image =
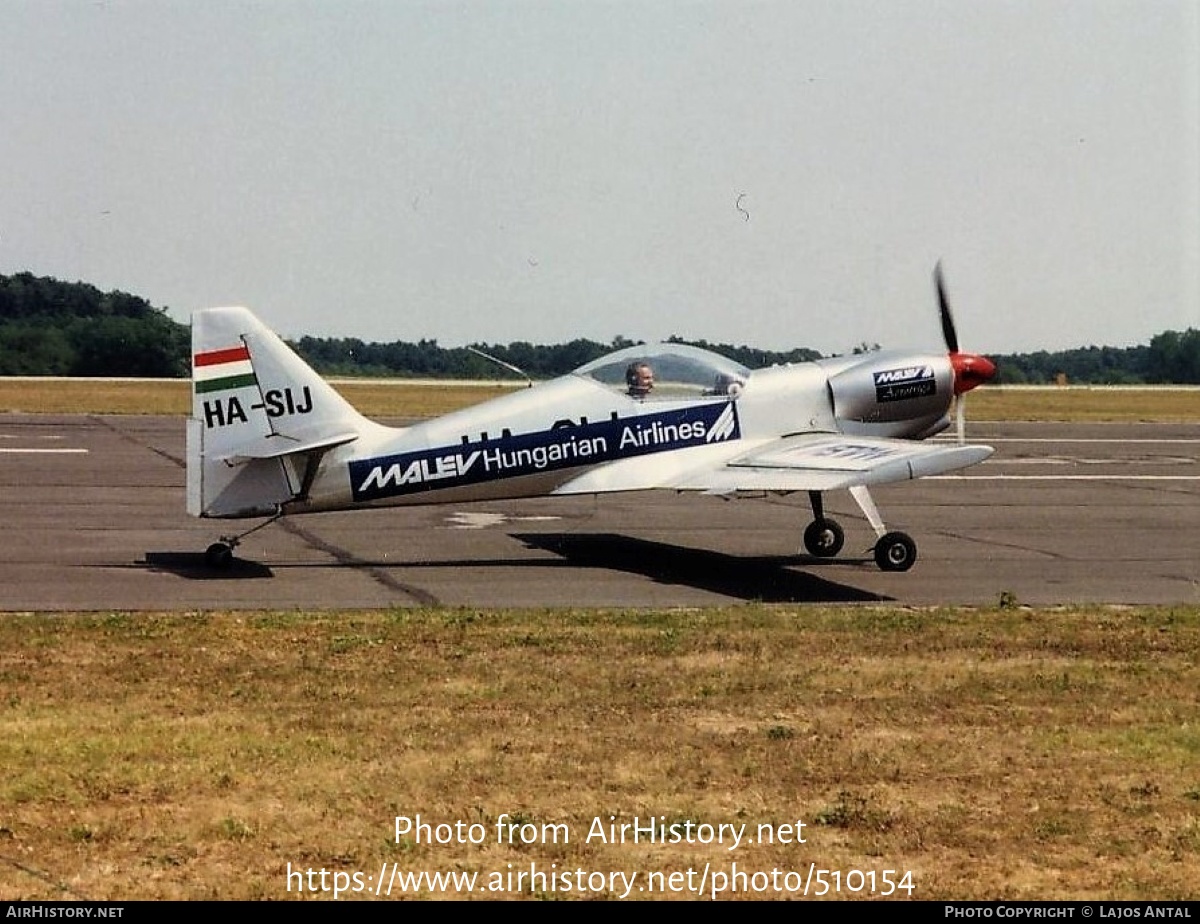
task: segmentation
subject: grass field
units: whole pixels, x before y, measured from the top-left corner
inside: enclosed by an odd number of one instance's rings
[[[0,766],[0,898],[309,898],[321,875],[361,899],[385,870],[475,873],[488,897],[580,898],[539,879],[518,889],[508,872],[606,873],[584,897],[615,898],[607,873],[638,873],[631,889],[694,885],[708,864],[706,898],[733,868],[762,875],[716,897],[776,897],[768,873],[784,888],[819,868],[832,898],[867,897],[901,885],[891,897],[927,899],[1180,899],[1200,896],[1200,609],[941,610],[743,607],[690,612],[476,611],[9,616],[0,621]],[[588,834],[658,817],[685,838],[733,824],[756,843],[608,844]],[[764,825],[790,843],[760,843]],[[425,884],[420,896],[457,895]]]
[[[982,387],[971,394],[969,412],[971,419],[1004,421],[1039,420],[1183,422],[1200,421],[1200,389],[1141,389],[1069,388],[1017,389]],[[0,412],[183,415],[190,413],[190,383],[184,380],[148,383],[135,381],[0,379]],[[514,390],[517,386],[491,384],[438,383],[366,380],[336,383],[339,391],[366,416],[388,418],[420,418],[440,415]]]

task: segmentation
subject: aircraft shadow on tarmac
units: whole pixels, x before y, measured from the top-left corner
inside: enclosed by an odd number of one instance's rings
[[[620,571],[642,575],[662,584],[683,585],[731,597],[766,602],[882,602],[891,598],[823,579],[805,571],[794,570],[792,566],[817,564],[817,560],[804,556],[777,556],[743,557],[707,550],[683,547],[616,534],[529,533],[512,535],[529,547],[550,551],[562,557],[570,566]]]
[[[150,570],[168,572],[184,578],[198,580],[229,580],[270,578],[274,576],[273,571],[268,567],[260,563],[235,557],[229,568],[217,570],[207,564],[205,554],[201,552],[146,552],[144,556],[145,562]]]
[[[679,546],[611,533],[525,533],[510,535],[527,547],[557,554],[560,560],[517,558],[465,560],[361,560],[343,553],[334,555],[336,560],[321,564],[277,562],[273,568],[257,562],[235,557],[229,569],[211,569],[200,552],[146,552],[145,562],[149,569],[171,573],[186,579],[218,581],[273,578],[280,569],[340,567],[391,573],[395,570],[520,568],[534,570],[577,568],[617,571],[644,576],[660,584],[686,586],[737,599],[772,602],[881,602],[893,599],[821,578],[794,567],[824,564],[807,556],[735,556],[713,551]]]

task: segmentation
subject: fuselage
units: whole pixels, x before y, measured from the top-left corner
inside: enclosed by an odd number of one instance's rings
[[[946,354],[880,352],[756,370],[719,371],[709,388],[684,387],[662,373],[649,395],[634,395],[604,376],[607,366],[597,366],[403,429],[372,426],[349,443],[325,452],[305,495],[282,505],[290,513],[368,506],[392,506],[492,500],[551,494],[654,488],[669,474],[724,463],[770,441],[797,433],[819,432],[920,439],[947,427],[955,373]],[[633,348],[629,355],[645,355],[646,348]],[[628,359],[618,353],[612,368]]]

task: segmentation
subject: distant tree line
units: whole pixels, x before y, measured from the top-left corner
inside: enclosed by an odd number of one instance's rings
[[[303,358],[322,374],[416,377],[495,378],[507,375],[500,366],[465,347],[447,348],[439,346],[436,340],[423,340],[418,342],[368,343],[356,338],[318,338],[306,336],[291,344]],[[504,363],[517,367],[534,379],[545,379],[564,374],[609,352],[639,344],[624,337],[617,337],[609,344],[581,338],[564,344],[546,346],[520,341],[507,344],[473,344],[476,349]],[[807,349],[777,352],[727,344],[711,344],[704,340],[690,341],[674,336],[668,342],[689,344],[719,353],[752,368],[787,362],[796,362],[820,358],[820,353]]]
[[[326,375],[383,376],[433,378],[493,379],[511,375],[496,364],[464,347],[449,348],[440,346],[436,340],[422,340],[416,343],[398,341],[390,343],[365,342],[357,338],[320,338],[305,336],[290,345],[319,372]],[[550,378],[564,373],[629,342],[619,338],[612,346],[584,339],[551,346],[536,345],[526,342],[514,342],[507,345],[477,344],[476,348],[504,362],[519,368],[535,379]]]
[[[66,283],[22,273],[11,276],[0,276],[0,375],[38,375],[132,377],[176,377],[189,375],[189,330],[143,299],[122,292],[104,292],[84,283]]]
[[[0,277],[0,375],[186,377],[189,373],[190,329],[139,297],[116,291],[104,293],[90,285],[21,274]],[[1200,329],[1167,331],[1153,337],[1148,345],[1125,348],[1091,347],[1065,351],[993,356],[999,369],[998,383],[1053,383],[1064,377],[1070,383],[1120,384],[1161,383],[1200,384]],[[451,378],[495,378],[506,374],[494,363],[463,347],[444,348],[434,341],[378,343],[352,338],[303,337],[291,345],[320,372],[328,375]],[[634,341],[618,336],[610,344],[584,339],[548,346],[519,341],[508,344],[477,344],[476,348],[541,380],[561,375],[612,350],[635,345]],[[819,359],[821,354],[805,347],[784,352],[672,337],[671,342],[688,343],[725,355],[751,368]],[[855,354],[878,349],[877,343],[856,346]]]
[[[998,367],[997,384],[1052,384],[1061,380],[1078,384],[1200,384],[1200,330],[1190,328],[1185,332],[1167,331],[1154,336],[1148,345],[1120,348],[1094,346],[1064,351],[992,356]]]

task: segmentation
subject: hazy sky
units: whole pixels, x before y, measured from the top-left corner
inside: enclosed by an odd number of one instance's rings
[[[182,321],[198,306],[245,303],[282,333],[461,342],[682,337],[842,352],[861,342],[940,346],[930,272],[942,257],[964,348],[1001,352],[1143,342],[1165,328],[1200,327],[1200,0],[1108,0],[792,2],[199,2],[0,0],[0,273],[27,271],[138,293]]]

